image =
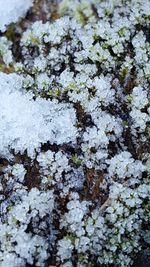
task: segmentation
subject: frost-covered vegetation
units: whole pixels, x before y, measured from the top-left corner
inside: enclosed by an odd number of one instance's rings
[[[0,0],[0,32],[0,176],[0,267],[27,267],[31,266],[48,267],[52,266],[71,267],[100,267],[111,266],[126,267],[131,266],[138,252],[150,244],[149,236],[150,154],[149,140],[150,134],[150,93],[149,89],[150,69],[150,39],[149,34],[150,12],[149,0],[117,0],[113,1],[91,0],[64,0],[55,6],[55,14],[51,13],[51,19],[48,15],[48,11],[51,5],[49,0],[36,1]],[[24,19],[19,19],[31,8]],[[35,20],[35,14],[44,20]],[[41,13],[36,14],[40,3]]]

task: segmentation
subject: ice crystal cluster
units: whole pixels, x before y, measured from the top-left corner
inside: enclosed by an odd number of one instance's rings
[[[20,86],[22,86],[22,80],[18,75],[14,74],[9,75],[1,73],[0,78],[0,100],[1,112],[0,117],[1,121],[0,140],[0,153],[7,158],[9,150],[14,149],[15,153],[19,152],[22,153],[27,149],[28,155],[32,157],[35,149],[37,150],[41,143],[46,143],[48,140],[51,143],[55,143],[59,145],[66,142],[75,142],[76,136],[77,131],[75,127],[76,119],[75,112],[73,107],[60,103],[56,100],[51,101],[43,99],[38,96],[34,102],[32,93],[26,93],[22,90],[20,90]],[[11,88],[13,83],[15,84],[15,88]]]
[[[0,81],[0,221],[0,267],[27,267],[31,266],[48,267],[54,266],[67,267],[98,267],[102,266],[125,267],[131,266],[139,251],[149,245],[149,230],[150,186],[149,182],[150,168],[150,150],[149,146],[150,128],[150,93],[149,89],[150,69],[150,39],[149,35],[150,7],[148,0],[111,1],[89,0],[65,0],[57,2],[55,13],[49,0],[43,1],[43,8],[41,14],[47,7],[51,8],[51,19],[35,20],[37,7],[40,1],[0,0]],[[28,15],[21,19],[31,6]]]

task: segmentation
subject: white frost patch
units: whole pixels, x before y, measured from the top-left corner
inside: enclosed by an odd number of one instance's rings
[[[46,143],[48,140],[51,144],[55,143],[59,145],[60,144],[71,142],[75,142],[77,133],[75,126],[76,120],[76,116],[75,111],[71,105],[64,104],[59,103],[55,100],[56,101],[51,101],[39,98],[37,98],[34,102],[32,93],[26,93],[21,90],[22,80],[18,75],[12,74],[7,75],[7,74],[0,73],[0,154],[5,157],[10,157],[10,150],[13,149],[17,152],[23,153],[27,148],[28,155],[32,157],[34,156],[34,151],[40,149],[41,143]]]
[[[23,17],[31,6],[32,6],[33,0],[0,0],[0,31],[4,32],[6,30],[6,26],[13,22],[17,22],[19,18]]]

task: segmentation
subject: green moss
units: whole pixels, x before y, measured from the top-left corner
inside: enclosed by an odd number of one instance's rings
[[[14,217],[12,217],[12,220],[14,224],[17,224],[19,221]]]
[[[0,64],[0,71],[3,72],[4,72],[5,68],[5,65],[4,64]]]
[[[51,183],[53,179],[53,178],[54,177],[49,175],[47,178],[49,183]]]
[[[110,17],[112,16],[112,10],[108,9],[105,9],[105,16]]]
[[[75,241],[76,237],[72,234],[68,234],[66,237],[67,240],[70,240],[73,244]]]
[[[109,43],[108,45],[105,41],[102,45],[103,50],[104,49],[108,49],[109,47]]]
[[[126,98],[129,104],[130,103],[132,102],[132,96],[131,95],[127,95],[127,98]]]
[[[47,95],[53,97],[59,97],[61,94],[61,90],[57,88],[56,89],[50,90],[48,91]]]
[[[118,32],[118,34],[121,38],[122,37],[125,35],[125,28],[123,27],[124,28],[120,28]]]
[[[7,241],[10,241],[11,236],[12,235],[7,232],[5,234],[5,236]]]
[[[77,87],[75,83],[70,83],[68,87],[67,86],[67,91],[70,90],[77,90]]]
[[[31,32],[31,34],[29,36],[30,43],[34,45],[39,45],[41,43],[38,37],[33,36]]]
[[[128,67],[123,67],[120,71],[120,79],[123,80],[125,79],[129,72],[129,71]]]
[[[78,167],[81,166],[82,162],[82,160],[77,157],[77,154],[73,154],[75,155],[72,155],[71,159],[73,163],[77,165]]]
[[[10,205],[7,207],[7,211],[10,212],[12,209],[13,208],[12,205]]]
[[[17,24],[13,23],[9,25],[5,34],[6,37],[10,40],[15,40],[16,30],[16,25]]]
[[[126,128],[128,128],[129,124],[128,121],[123,121],[123,126]]]

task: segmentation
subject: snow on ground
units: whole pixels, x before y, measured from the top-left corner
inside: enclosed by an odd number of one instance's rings
[[[21,85],[22,79],[18,75],[14,74],[7,75],[7,74],[0,73],[0,105],[1,109],[0,118],[0,154],[6,157],[8,156],[8,151],[13,148],[15,152],[19,152],[23,153],[27,149],[30,156],[33,156],[34,150],[40,147],[41,143],[45,143],[48,141],[53,144],[53,143],[60,144],[71,142],[75,142],[77,130],[74,126],[76,122],[76,117],[74,109],[68,105],[60,104],[56,101],[48,101],[41,98],[34,100],[32,93],[26,93],[26,94],[21,91]],[[15,86],[12,84],[15,83]]]
[[[33,4],[33,0],[0,0],[0,31],[4,32],[6,29],[6,25],[7,27],[10,23],[14,23],[17,22],[20,18],[24,16],[28,10],[32,5]]]

